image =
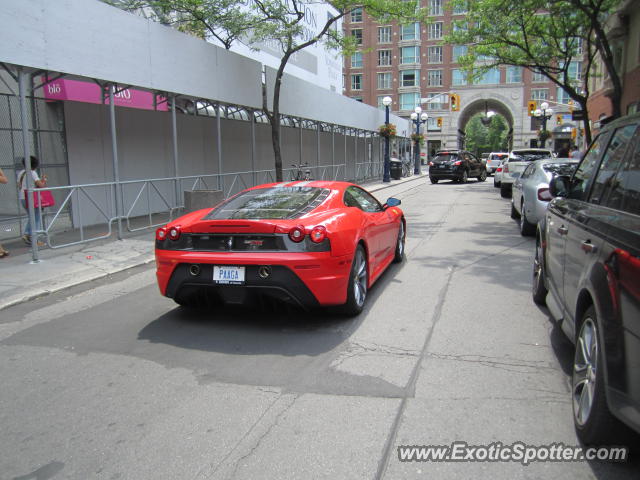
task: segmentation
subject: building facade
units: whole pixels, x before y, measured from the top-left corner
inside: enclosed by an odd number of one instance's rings
[[[505,66],[489,71],[480,80],[470,81],[459,65],[458,58],[466,52],[466,47],[443,43],[443,38],[452,26],[452,21],[463,19],[466,11],[450,9],[447,0],[422,0],[422,6],[429,9],[431,20],[428,24],[414,23],[406,25],[376,23],[361,10],[356,10],[345,18],[344,29],[346,35],[354,35],[362,49],[345,59],[343,81],[343,93],[352,98],[383,109],[382,100],[386,95],[393,99],[391,110],[399,116],[408,117],[418,105],[429,115],[426,125],[426,152],[443,148],[460,148],[464,146],[464,133],[467,122],[476,114],[491,111],[503,115],[510,127],[509,142],[510,149],[537,146],[540,121],[528,115],[528,101],[535,100],[538,106],[545,100],[555,112],[546,127],[552,134],[551,147],[558,150],[570,142],[573,127],[566,93],[541,75],[518,67]],[[458,111],[451,111],[450,95],[456,93],[460,102]],[[580,81],[580,62],[575,62],[576,81]]]

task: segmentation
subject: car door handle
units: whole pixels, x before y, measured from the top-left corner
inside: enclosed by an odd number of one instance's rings
[[[557,229],[557,230],[560,235],[567,235],[568,233],[568,228],[564,227],[566,226],[562,226]]]
[[[586,240],[581,243],[581,249],[586,253],[596,253],[597,251],[597,247],[590,242],[590,240]]]

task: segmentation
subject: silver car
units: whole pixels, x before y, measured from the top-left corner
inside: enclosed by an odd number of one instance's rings
[[[488,174],[494,174],[499,166],[501,165],[502,161],[507,159],[509,156],[509,154],[505,152],[492,152],[488,154],[486,167]]]
[[[494,180],[494,187],[496,188],[500,188],[501,186],[501,181],[503,166],[506,161],[506,159],[502,161],[501,161],[500,165],[497,168],[493,176]]]
[[[530,162],[547,158],[552,159],[553,155],[551,151],[547,149],[530,148],[526,149],[511,150],[508,161],[503,164],[502,174],[500,186],[502,198],[510,198],[513,183],[518,176],[523,172]]]
[[[548,203],[553,198],[549,191],[549,183],[554,175],[572,175],[579,161],[575,159],[565,158],[550,159],[534,161],[528,165],[522,174],[517,178],[513,184],[511,204],[511,218],[520,219],[520,231],[523,236],[535,234],[537,222],[544,217]]]

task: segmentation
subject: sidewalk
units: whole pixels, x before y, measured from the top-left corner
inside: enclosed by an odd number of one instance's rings
[[[7,257],[0,259],[0,310],[40,297],[126,270],[138,266],[148,264],[154,261],[154,232],[150,230],[143,233],[118,241],[114,237],[94,242],[52,250],[47,248],[40,250],[40,263],[31,263],[31,249],[24,244],[15,242],[3,245],[12,253]],[[407,183],[426,179],[427,175],[423,174],[385,183],[380,181],[363,184],[370,193]]]

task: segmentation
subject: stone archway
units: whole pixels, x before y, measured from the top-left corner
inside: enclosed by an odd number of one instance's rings
[[[493,93],[489,94],[485,93],[476,95],[464,102],[464,107],[461,111],[458,117],[458,147],[463,149],[464,141],[464,135],[465,129],[468,123],[474,115],[488,111],[492,111],[502,116],[506,121],[509,127],[509,132],[508,141],[509,149],[512,149],[514,132],[516,129],[517,118],[514,118],[513,111],[516,107],[511,100],[501,95]]]

